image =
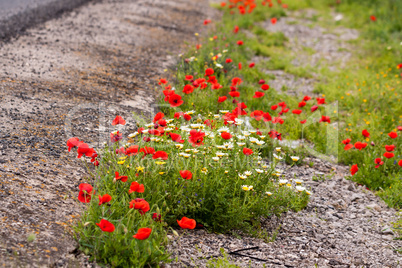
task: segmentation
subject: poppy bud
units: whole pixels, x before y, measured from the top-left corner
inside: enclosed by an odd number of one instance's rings
[[[173,234],[174,235],[178,237],[180,235],[176,232],[178,231],[172,230]]]

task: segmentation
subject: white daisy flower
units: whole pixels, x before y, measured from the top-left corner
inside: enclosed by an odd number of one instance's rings
[[[244,175],[248,176],[247,177],[252,175],[252,172],[250,171],[246,171],[245,170]]]
[[[182,144],[175,144],[175,146],[177,149],[181,149],[185,146]]]
[[[280,179],[279,182],[280,187],[281,186],[287,184],[288,182],[288,180],[286,179]]]
[[[291,159],[295,162],[297,162],[300,158],[296,156],[291,156]]]
[[[302,192],[306,190],[306,188],[302,186],[297,186],[295,187],[298,192]]]
[[[242,178],[243,180],[247,178],[247,176],[243,174],[238,174],[241,180]]]
[[[218,129],[217,132],[221,132],[219,133],[226,132],[230,132],[230,129],[227,127],[222,127]]]

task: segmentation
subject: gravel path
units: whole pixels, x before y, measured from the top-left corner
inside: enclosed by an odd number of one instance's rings
[[[76,201],[78,185],[85,179],[86,170],[85,165],[66,150],[65,141],[72,136],[76,136],[96,147],[108,139],[110,123],[117,113],[128,119],[128,128],[135,126],[132,113],[148,115],[154,112],[155,81],[163,74],[163,70],[173,63],[176,55],[185,49],[183,40],[196,43],[194,33],[205,29],[201,22],[212,15],[207,0],[153,0],[141,1],[119,0],[105,0],[89,4],[59,18],[47,22],[6,43],[0,43],[0,230],[0,266],[61,266],[70,267],[83,266],[83,258],[75,258],[74,254],[77,244],[70,234],[68,227],[84,207]],[[27,241],[31,233],[37,238],[32,242]]]
[[[317,159],[310,158],[305,161],[314,163],[313,169],[309,166],[291,167],[281,167],[285,172],[286,178],[295,178],[302,179],[307,187],[311,187],[312,195],[307,208],[297,213],[291,212],[286,213],[280,218],[273,217],[266,220],[262,227],[272,235],[277,232],[276,241],[268,243],[261,239],[247,237],[240,239],[231,235],[208,234],[205,230],[196,230],[192,232],[188,232],[179,239],[171,236],[172,244],[170,249],[178,260],[169,267],[205,267],[208,261],[208,257],[221,256],[220,249],[223,248],[228,253],[243,249],[258,247],[259,248],[238,252],[249,257],[230,255],[231,261],[240,267],[314,267],[355,267],[399,267],[402,263],[402,255],[393,250],[402,247],[402,240],[393,240],[395,235],[390,227],[392,222],[395,218],[396,211],[387,207],[385,203],[365,188],[345,179],[348,172],[345,167],[339,166]]]

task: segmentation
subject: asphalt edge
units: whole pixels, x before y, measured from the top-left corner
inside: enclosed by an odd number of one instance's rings
[[[72,11],[74,9],[80,6],[89,2],[94,2],[99,0],[55,0],[47,4],[44,4],[34,8],[25,10],[6,19],[0,20],[0,42],[6,42],[12,38],[17,36],[23,33],[28,29],[46,21],[57,17],[66,12]]]

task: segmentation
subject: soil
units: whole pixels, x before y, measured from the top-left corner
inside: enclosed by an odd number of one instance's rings
[[[136,128],[132,113],[146,117],[155,112],[156,80],[166,75],[163,71],[175,63],[176,55],[187,49],[184,40],[193,45],[197,42],[195,32],[205,31],[204,20],[213,18],[215,13],[210,8],[207,0],[149,0],[145,1],[105,0],[85,5],[67,14],[37,26],[8,42],[0,43],[0,99],[1,103],[0,122],[0,265],[7,267],[82,267],[86,265],[86,256],[77,256],[77,242],[71,234],[71,226],[85,207],[77,201],[78,186],[87,176],[86,163],[76,159],[75,153],[67,153],[66,140],[75,135],[97,149],[109,137],[111,120],[118,114],[124,117],[128,122],[123,132],[127,132]]]

